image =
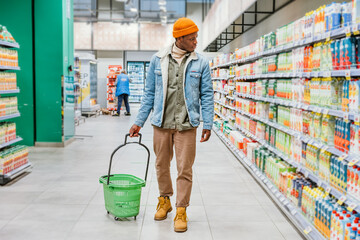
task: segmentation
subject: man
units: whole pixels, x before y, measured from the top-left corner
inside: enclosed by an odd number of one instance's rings
[[[115,96],[118,97],[118,101],[117,114],[114,116],[120,116],[120,111],[123,99],[125,104],[126,110],[125,116],[130,116],[130,109],[128,99],[129,94],[130,96],[129,83],[129,78],[126,74],[125,70],[123,70],[120,75],[117,76],[116,91]]]
[[[187,230],[186,208],[189,204],[192,186],[192,167],[195,159],[196,145],[196,130],[200,122],[200,105],[203,121],[203,128],[200,142],[205,142],[210,138],[214,112],[213,91],[208,60],[194,52],[197,44],[197,36],[198,28],[193,21],[187,18],[179,18],[173,26],[173,34],[176,42],[154,55],[151,60],[148,73],[144,97],[135,123],[129,130],[131,138],[138,135],[152,109],[153,113],[151,122],[154,128],[153,140],[156,157],[156,165],[157,177],[160,195],[156,213],[154,219],[159,220],[166,219],[167,215],[172,209],[169,197],[173,195],[173,191],[170,173],[170,162],[172,158],[174,145],[175,150],[178,174],[176,182],[177,186],[176,204],[177,210],[174,222],[174,231],[183,232]]]

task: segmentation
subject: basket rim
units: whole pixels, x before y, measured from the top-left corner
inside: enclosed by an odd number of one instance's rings
[[[107,181],[108,175],[104,175],[99,178],[99,182],[103,184],[108,186],[118,188],[136,188],[145,187],[146,183],[146,181],[140,178],[133,175],[127,174],[112,174],[110,175],[110,179],[109,186],[107,183]],[[115,184],[111,182],[111,177],[125,177],[137,180],[139,182],[129,185],[123,185]]]

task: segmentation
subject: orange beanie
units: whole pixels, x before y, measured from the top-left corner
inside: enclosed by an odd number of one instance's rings
[[[183,17],[184,18],[180,18],[174,23],[173,28],[173,34],[174,38],[176,38],[194,33],[199,31],[198,27],[197,26],[191,19]]]

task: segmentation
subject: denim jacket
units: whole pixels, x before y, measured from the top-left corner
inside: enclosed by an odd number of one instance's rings
[[[193,127],[198,127],[200,123],[200,105],[201,107],[201,112],[204,124],[203,125],[203,129],[212,129],[214,114],[213,88],[208,60],[201,55],[194,52],[192,52],[185,63],[184,76],[184,83],[183,88],[185,103],[190,122]],[[171,52],[172,44],[170,46],[160,51],[152,57],[147,75],[146,81],[145,92],[135,124],[142,128],[150,113],[153,109],[151,124],[158,127],[162,126],[168,82],[168,77],[169,55]]]

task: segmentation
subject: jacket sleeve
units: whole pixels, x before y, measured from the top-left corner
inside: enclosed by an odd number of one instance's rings
[[[213,86],[210,71],[209,65],[207,62],[202,73],[201,84],[200,94],[201,102],[201,111],[204,124],[203,125],[203,129],[207,129],[211,130],[213,125],[214,113],[214,99]]]
[[[155,74],[154,69],[155,71],[155,66],[156,56],[153,56],[151,60],[147,74],[145,89],[144,95],[141,104],[135,123],[137,125],[141,127],[143,127],[143,126],[147,119],[153,107],[154,102],[155,90]]]

